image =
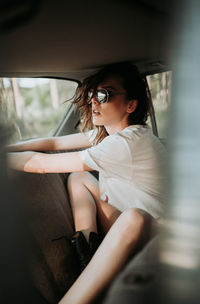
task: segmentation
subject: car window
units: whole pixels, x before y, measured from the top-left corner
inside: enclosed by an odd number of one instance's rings
[[[158,132],[158,136],[161,138],[167,138],[168,113],[171,100],[171,90],[172,72],[168,71],[167,72],[159,73],[152,75],[147,76],[147,79],[151,94],[153,106],[154,108],[156,121]]]
[[[9,142],[15,142],[19,140],[23,140],[29,138],[39,137],[52,135],[64,116],[68,109],[78,84],[73,81],[58,79],[36,78],[0,78],[0,106],[1,110],[4,114],[4,120],[7,124],[9,128]]]

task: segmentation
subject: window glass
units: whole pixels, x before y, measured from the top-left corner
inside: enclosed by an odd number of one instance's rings
[[[166,138],[167,136],[168,113],[168,112],[171,99],[171,87],[172,73],[168,71],[169,72],[165,72],[147,76],[147,79],[151,94],[152,98],[152,102],[154,107],[155,115],[158,131],[158,136],[161,138]]]
[[[61,121],[68,109],[77,87],[77,82],[58,79],[36,78],[0,78],[0,106],[1,114],[3,111],[3,120],[7,124],[9,131],[9,142],[14,142],[29,138],[47,136],[52,135],[58,125]]]

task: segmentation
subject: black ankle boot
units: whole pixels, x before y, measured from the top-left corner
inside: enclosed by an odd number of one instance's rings
[[[85,238],[83,233],[81,231],[77,231],[73,236],[71,240],[72,244],[73,245],[78,256],[79,262],[80,260],[80,266],[82,271],[85,267],[86,267],[90,260],[93,254],[92,253],[90,247]]]
[[[93,255],[99,246],[101,242],[101,240],[98,234],[94,232],[90,232],[89,239],[89,245],[92,255]]]
[[[81,270],[83,270],[87,265],[91,259],[93,255],[97,249],[101,242],[100,238],[97,233],[93,232],[90,232],[89,239],[89,245],[85,238],[84,234],[80,231],[77,231],[73,236],[71,240],[73,246],[77,254],[80,264]]]

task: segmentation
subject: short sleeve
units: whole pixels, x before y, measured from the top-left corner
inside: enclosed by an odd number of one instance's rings
[[[130,167],[131,155],[129,151],[128,146],[126,142],[123,137],[119,134],[115,134],[106,137],[102,142],[97,145],[83,151],[80,151],[79,153],[82,160],[85,164],[94,170],[98,171],[105,174],[105,175],[109,175],[109,171],[112,175],[113,173],[119,175],[124,174],[127,170],[124,171],[124,169]]]

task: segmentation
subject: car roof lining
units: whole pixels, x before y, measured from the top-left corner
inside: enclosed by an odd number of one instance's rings
[[[71,2],[60,0],[59,4],[51,0],[37,1],[38,7],[29,19],[22,24],[15,23],[12,27],[0,32],[1,42],[0,75],[6,77],[60,77],[81,80],[103,65],[115,62],[124,61],[130,61],[136,63],[142,73],[153,73],[157,71],[170,69],[170,51],[168,47],[170,39],[171,29],[171,18],[173,1],[162,2],[155,0],[139,0],[135,1],[123,0],[104,0],[96,2],[90,0]],[[4,21],[6,18],[6,10],[4,10]],[[18,1],[19,5],[24,3],[24,1]],[[30,5],[34,1],[28,1]],[[0,15],[0,19],[2,22],[2,15]]]

